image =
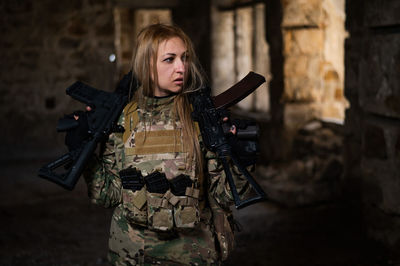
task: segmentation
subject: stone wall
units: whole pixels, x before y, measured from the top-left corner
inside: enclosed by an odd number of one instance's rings
[[[381,2],[377,0],[365,1],[357,1],[348,1],[346,8],[348,18],[346,24],[350,36],[346,43],[346,75],[345,93],[350,102],[350,108],[346,113],[346,126],[348,134],[345,140],[346,184],[356,184],[356,188],[348,186],[349,198],[357,201],[357,194],[363,208],[364,220],[368,234],[374,238],[398,250],[400,246],[400,199],[399,195],[400,187],[400,89],[400,16],[400,2],[395,0]]]
[[[111,2],[107,0],[95,1],[67,0],[59,1],[7,0],[0,3],[0,10],[2,37],[0,41],[2,64],[0,74],[0,122],[2,126],[0,136],[2,140],[1,151],[2,156],[27,156],[27,149],[35,148],[43,152],[59,143],[63,142],[62,137],[58,136],[55,130],[57,119],[63,114],[82,107],[65,94],[65,89],[75,81],[80,80],[104,90],[110,90],[114,85],[115,64],[109,61],[109,55],[114,53],[113,18]]]
[[[285,103],[285,124],[288,130],[295,130],[300,127],[306,122],[314,118],[333,119],[341,122],[344,118],[344,113],[347,103],[343,93],[344,74],[344,39],[346,35],[344,28],[344,0],[309,1],[299,0],[282,0],[283,10],[283,18],[282,25],[284,44],[283,52],[285,57],[284,71],[285,85],[283,99]]]
[[[270,110],[269,85],[270,77],[270,70],[269,47],[266,40],[266,20],[265,15],[267,6],[263,3],[257,3],[253,1],[229,1],[212,1],[211,9],[212,27],[212,60],[211,64],[212,70],[213,93],[218,94],[224,91],[235,83],[239,81],[251,71],[258,73],[264,76],[267,82],[262,85],[252,94],[247,97],[236,105],[242,110],[253,111],[263,113],[265,118]]]

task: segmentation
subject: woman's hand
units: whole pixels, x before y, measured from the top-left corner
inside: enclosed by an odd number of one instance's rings
[[[88,114],[87,113],[92,111],[92,108],[90,106],[86,106],[86,112],[84,111],[77,111],[73,113],[73,119],[79,123],[76,127],[66,131],[65,143],[69,150],[70,151],[80,148],[83,142],[88,139],[90,135],[89,132]]]
[[[85,108],[87,112],[93,111],[91,110],[93,109],[89,106],[86,106],[86,108]],[[79,115],[77,114],[75,114],[73,115],[75,120],[78,120],[79,119]]]
[[[236,135],[237,131],[236,126],[234,124],[230,124],[229,118],[228,117],[224,117],[223,119],[223,123],[226,125],[228,125],[229,129],[229,131],[231,134]]]

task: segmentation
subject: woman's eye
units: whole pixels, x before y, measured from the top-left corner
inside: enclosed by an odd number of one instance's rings
[[[174,58],[173,57],[169,57],[167,58],[166,58],[162,61],[167,62],[168,62],[168,63],[173,61]]]

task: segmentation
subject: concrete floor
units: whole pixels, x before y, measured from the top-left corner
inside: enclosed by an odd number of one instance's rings
[[[45,180],[38,178],[36,174],[39,167],[47,161],[39,160],[15,160],[13,161],[1,161],[0,212],[0,265],[107,265],[106,258],[109,224],[112,211],[103,209],[89,203],[86,194],[86,187],[81,179],[74,191],[69,192]],[[235,212],[237,221],[242,225],[242,231],[237,234],[237,249],[225,265],[361,265],[400,265],[400,260],[378,245],[364,238],[356,214],[348,211],[341,204],[327,203],[322,205],[287,209],[265,201]]]

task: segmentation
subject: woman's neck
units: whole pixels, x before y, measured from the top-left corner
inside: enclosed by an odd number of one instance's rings
[[[158,99],[165,99],[173,96],[176,94],[168,94],[170,95],[162,96],[153,96],[153,98]]]

